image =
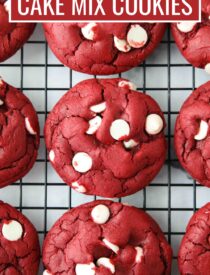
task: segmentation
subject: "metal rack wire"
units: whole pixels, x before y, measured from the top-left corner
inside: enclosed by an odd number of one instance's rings
[[[173,126],[172,121],[178,113],[178,109],[174,111],[172,107],[173,101],[172,92],[188,93],[196,87],[196,71],[188,64],[184,62],[173,62],[171,53],[174,42],[171,38],[169,27],[165,39],[160,43],[165,46],[166,56],[166,63],[154,63],[145,62],[137,68],[142,75],[142,82],[137,89],[146,93],[155,92],[160,94],[165,92],[166,98],[167,108],[164,112],[168,126],[166,134],[168,141],[168,153],[166,163],[162,173],[163,176],[158,181],[154,180],[149,187],[140,192],[135,195],[128,198],[119,199],[119,201],[128,201],[144,209],[155,217],[164,231],[169,241],[176,250],[180,240],[184,232],[184,227],[192,214],[202,203],[204,204],[207,197],[201,202],[201,195],[200,190],[204,188],[188,177],[181,169],[176,158],[172,152],[173,142]],[[36,177],[40,171],[37,168],[35,171],[31,180],[29,176],[19,182],[13,184],[14,189],[12,195],[10,187],[0,190],[0,198],[7,201],[15,206],[27,215],[34,223],[42,240],[52,223],[66,210],[77,205],[73,201],[78,195],[63,183],[56,180],[49,180],[49,173],[50,167],[46,150],[42,144],[42,156],[37,159],[36,164],[40,164],[44,171],[43,178],[37,182]],[[43,109],[37,112],[40,117],[45,120],[49,111],[49,101],[51,91],[56,93],[68,91],[69,87],[54,87],[48,84],[50,80],[49,71],[52,68],[56,69],[64,67],[59,63],[49,62],[49,48],[44,40],[37,40],[33,38],[25,44],[35,46],[42,45],[44,53],[44,62],[40,63],[29,63],[24,62],[25,47],[20,51],[20,62],[7,62],[0,64],[0,74],[6,78],[12,68],[20,69],[19,88],[28,94],[35,93],[39,101],[39,93],[44,92]],[[31,67],[44,70],[44,87],[33,86],[28,87],[24,83],[25,72]],[[172,72],[173,68],[188,68],[191,72],[191,85],[183,87],[172,85]],[[167,75],[167,86],[163,87],[148,87],[147,82],[150,75],[148,71],[151,68],[155,68],[158,75],[162,69]],[[68,196],[67,203],[56,204],[51,192],[53,188],[64,187]],[[174,198],[174,192],[181,188],[185,188],[182,190],[188,190],[191,194],[192,203],[190,203],[174,206],[174,201],[179,200],[183,191],[176,193]],[[38,187],[42,188],[37,192],[43,198],[43,202],[33,204],[34,200],[30,203],[26,196],[33,198],[35,190]],[[69,69],[68,73],[70,88],[74,85],[75,72]],[[92,196],[88,198],[82,197],[78,200],[78,204],[95,199],[97,198]],[[156,200],[160,203],[151,202],[155,197],[156,192],[160,193],[165,190],[163,196]],[[173,275],[178,274],[176,260],[176,251],[174,252],[174,260]],[[178,212],[184,213],[185,218],[180,221],[174,213],[181,214]],[[27,187],[31,189],[33,194],[27,192]],[[31,211],[38,211],[39,214],[34,215]],[[166,227],[162,223],[164,214]],[[199,201],[197,197],[197,190],[199,187]],[[176,222],[184,224],[177,227]],[[41,139],[43,144],[43,134],[40,135]],[[183,178],[179,177],[181,172]],[[123,77],[128,76],[123,73]],[[53,202],[49,204],[51,198]],[[177,178],[174,182],[174,177]],[[53,178],[54,174],[50,177]],[[160,101],[162,100],[160,95]]]

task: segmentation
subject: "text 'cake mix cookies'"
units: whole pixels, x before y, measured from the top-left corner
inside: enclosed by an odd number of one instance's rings
[[[22,23],[9,23],[9,13],[8,13],[10,6],[10,1],[12,0],[0,0],[0,62],[3,62],[17,52],[23,45],[28,39],[33,32],[35,27],[35,24]]]
[[[175,147],[178,158],[183,167],[187,170],[190,175],[200,183],[210,188],[210,133],[209,129],[210,111],[210,81],[200,87],[191,94],[182,107],[179,115],[176,122],[175,133]]]
[[[73,209],[64,214],[55,224],[48,233],[44,242],[43,249],[43,261],[46,269],[43,275],[100,275],[109,275],[113,274],[118,275],[166,275],[170,274],[171,266],[172,253],[171,249],[159,227],[153,219],[143,211],[133,207],[109,201],[95,201]]]
[[[105,75],[118,73],[129,70],[144,61],[147,56],[151,54],[161,40],[164,34],[167,25],[158,23],[154,24],[144,23],[139,24],[117,23],[67,23],[63,24],[51,23],[45,23],[44,27],[46,38],[51,49],[60,61],[67,66],[77,71],[92,74]]]
[[[34,227],[28,219],[13,207],[7,204],[0,201],[0,274],[7,275],[37,275],[39,265],[40,257],[40,250],[38,236],[36,231]]]
[[[195,67],[204,68],[206,72],[210,74],[210,0],[202,0],[202,22],[192,22],[190,21],[180,22],[176,24],[172,24],[172,32],[175,40],[181,52],[186,59]]]
[[[157,103],[149,96],[139,92],[134,91],[135,85],[126,80],[120,79],[97,80],[93,79],[84,81],[74,87],[64,95],[54,108],[48,117],[45,127],[45,136],[47,148],[49,152],[49,158],[54,167],[63,180],[78,192],[97,195],[105,197],[122,197],[133,193],[145,187],[157,174],[164,163],[166,152],[166,141],[164,135],[165,121],[162,113]]]
[[[1,188],[18,180],[24,176],[32,167],[36,159],[39,145],[39,127],[37,115],[30,101],[24,94],[0,79],[0,188]]]
[[[210,203],[209,203],[203,207],[198,211],[194,214],[189,223],[184,237],[181,244],[179,252],[178,259],[179,267],[181,275],[190,275],[188,274],[197,275],[210,275]]]

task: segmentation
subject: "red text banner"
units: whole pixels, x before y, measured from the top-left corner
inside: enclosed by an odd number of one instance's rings
[[[138,21],[142,22],[155,21],[161,22],[183,21],[187,20],[192,21],[199,21],[201,14],[200,0],[11,0],[10,13],[10,21],[67,21],[71,21],[75,22],[80,21],[94,21],[103,22],[108,21],[119,22],[124,21],[133,22]]]

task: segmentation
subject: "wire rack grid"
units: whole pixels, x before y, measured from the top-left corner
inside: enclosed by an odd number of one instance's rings
[[[142,191],[118,200],[145,209],[158,222],[172,246],[174,254],[172,275],[179,274],[176,260],[178,248],[186,226],[193,212],[209,201],[210,190],[197,184],[180,166],[174,153],[173,140],[174,122],[182,104],[194,88],[206,82],[210,78],[201,70],[194,69],[181,56],[172,38],[169,27],[166,34],[156,51],[140,66],[128,72],[108,77],[125,77],[137,84],[138,90],[147,93],[157,100],[164,112],[167,123],[166,136],[168,140],[168,153],[166,162],[159,174],[149,186]],[[38,25],[35,32],[31,38],[17,54],[5,62],[0,64],[0,75],[9,83],[19,88],[30,98],[38,113],[41,130],[41,143],[38,158],[31,172],[18,182],[0,190],[0,199],[5,201],[16,207],[26,215],[34,224],[39,234],[41,244],[46,233],[57,219],[67,210],[83,203],[91,201],[100,197],[82,195],[72,190],[58,177],[48,161],[46,149],[44,144],[43,129],[44,123],[48,114],[54,105],[67,90],[83,79],[95,77],[75,72],[64,67],[54,56],[46,44],[41,26]],[[40,275],[44,267],[40,265]]]

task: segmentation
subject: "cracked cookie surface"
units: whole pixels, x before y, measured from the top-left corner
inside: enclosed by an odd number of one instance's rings
[[[178,258],[180,273],[183,275],[210,275],[210,203],[208,203],[194,214],[191,219],[187,227],[186,232],[181,244],[179,252]]]
[[[46,270],[46,274],[57,275],[96,275],[109,275],[113,274],[120,275],[138,275],[142,274],[149,275],[165,275],[170,274],[171,267],[172,251],[161,230],[154,220],[147,214],[143,211],[133,207],[109,201],[95,201],[90,203],[82,205],[67,212],[56,222],[47,235],[43,247],[43,260]]]
[[[78,192],[97,195],[105,197],[121,197],[134,193],[148,185],[157,174],[161,168],[165,160],[166,152],[166,141],[164,135],[165,120],[163,114],[158,105],[151,97],[140,92],[134,91],[134,85],[128,81],[123,79],[113,79],[99,80],[94,79],[81,82],[66,93],[56,105],[48,117],[45,126],[45,135],[46,145],[49,152],[49,158],[53,166],[64,181]]]
[[[195,67],[204,68],[210,75],[210,0],[202,0],[202,22],[195,23],[193,22],[181,22],[177,24],[172,24],[171,27],[173,36],[178,47],[185,58]]]
[[[154,50],[161,40],[166,29],[166,24],[151,24],[147,23],[143,24],[109,23],[59,23],[43,23],[46,38],[51,49],[60,61],[65,65],[77,71],[92,74],[105,75],[123,72],[135,67],[145,60]]]
[[[24,176],[32,167],[36,159],[39,145],[39,127],[37,114],[28,98],[22,93],[15,88],[9,85],[0,79],[0,188],[15,182]]]
[[[38,235],[34,227],[28,219],[21,213],[11,206],[7,204],[0,201],[0,264],[0,274],[5,275],[37,275],[39,265],[40,257],[40,249],[39,244]]]
[[[0,62],[4,61],[16,53],[24,44],[29,38],[33,32],[35,27],[35,24],[22,23],[9,23],[9,13],[8,15],[9,2],[10,0],[4,1],[6,0],[1,0],[0,3]]]
[[[190,175],[200,183],[208,187],[210,187],[210,143],[209,127],[210,113],[210,82],[208,82],[201,86],[190,95],[181,108],[180,113],[177,119],[175,129],[175,147],[177,156],[181,164],[187,171]]]

